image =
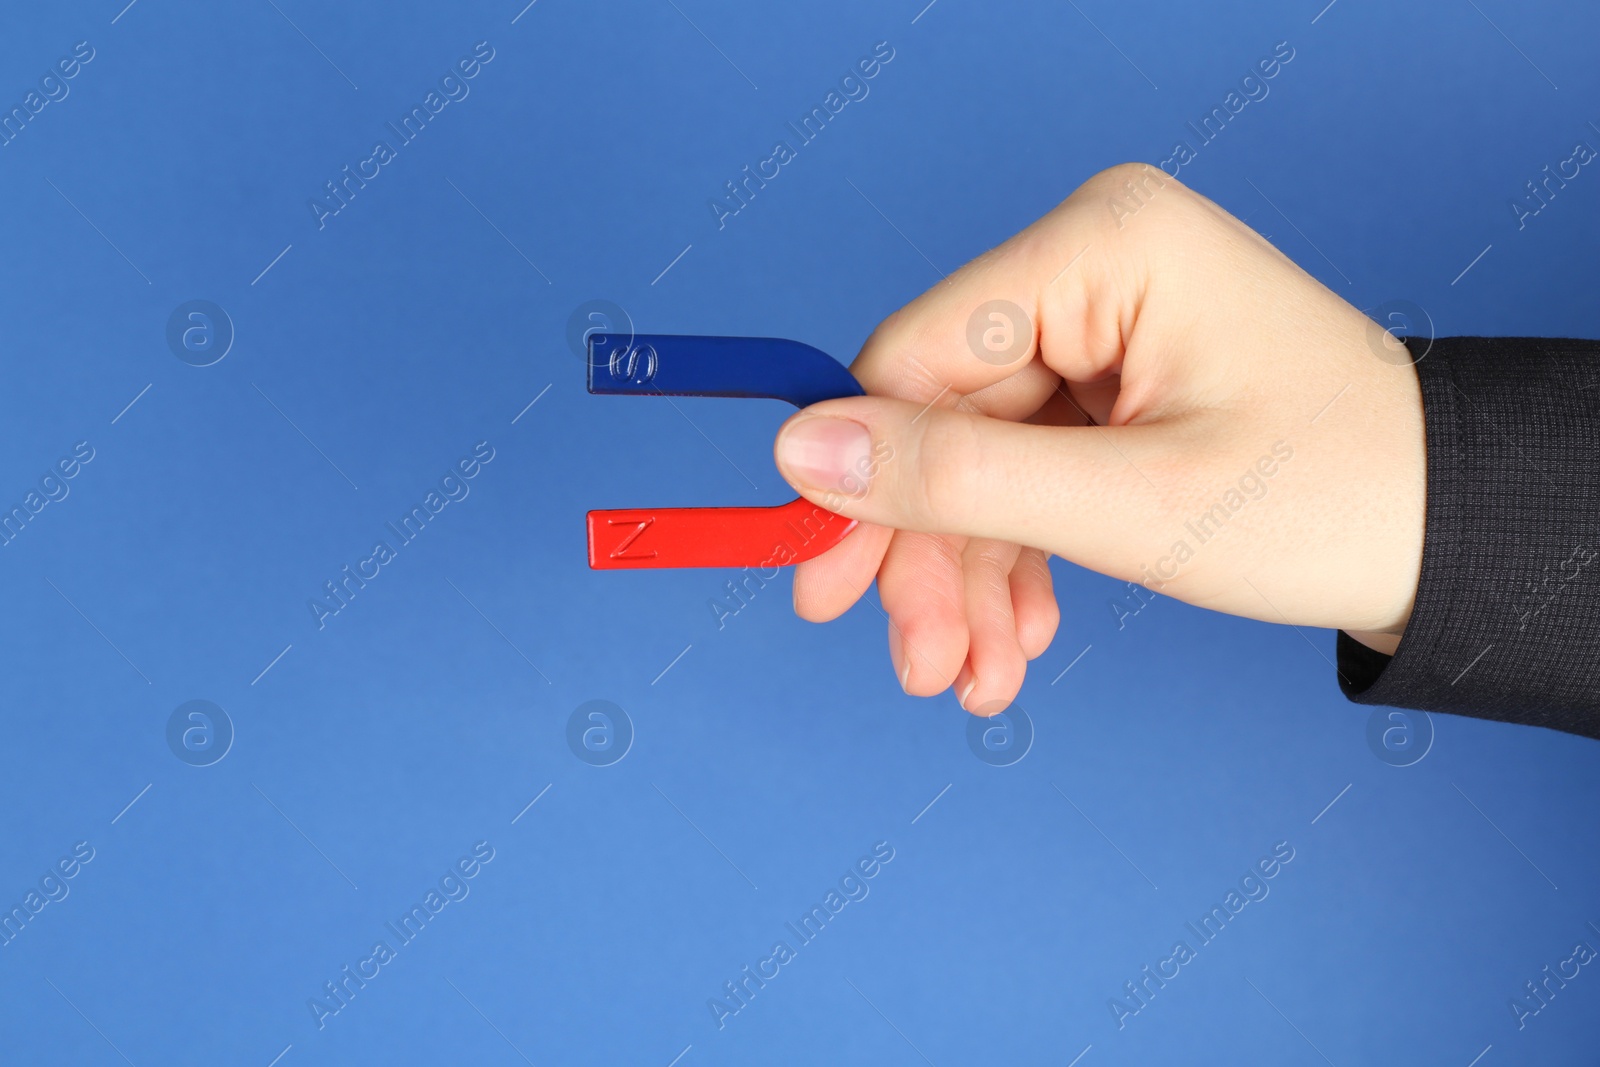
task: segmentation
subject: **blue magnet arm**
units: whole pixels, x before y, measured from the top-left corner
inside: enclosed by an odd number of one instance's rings
[[[827,399],[865,395],[861,386],[845,367],[817,348],[788,339],[648,334],[631,335],[597,332],[589,336],[588,391],[593,394],[677,395],[744,398],[760,397],[781,400],[801,408]]]

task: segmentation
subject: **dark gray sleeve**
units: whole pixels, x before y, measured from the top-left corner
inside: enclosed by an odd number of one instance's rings
[[[1421,384],[1426,428],[1427,470],[1426,526],[1420,577],[1413,613],[1393,658],[1367,649],[1340,631],[1336,640],[1341,689],[1352,701],[1451,713],[1539,726],[1600,738],[1600,342],[1568,339],[1459,337],[1407,340]]]

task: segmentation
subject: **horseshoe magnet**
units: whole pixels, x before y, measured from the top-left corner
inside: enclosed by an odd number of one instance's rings
[[[865,394],[848,370],[824,352],[799,342],[782,339],[594,332],[589,335],[587,389],[591,394],[763,398],[782,400],[800,408],[828,399]],[[857,523],[799,497],[789,503],[767,507],[709,507],[593,510],[587,513],[589,567],[597,569],[782,566],[810,559],[839,543]]]

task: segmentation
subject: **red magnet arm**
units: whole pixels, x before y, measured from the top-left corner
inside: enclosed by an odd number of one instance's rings
[[[856,520],[843,517],[801,498],[773,507],[726,507],[602,510],[588,512],[589,565],[593,569],[685,568],[690,567],[754,567],[764,570],[809,560],[837,544],[857,525]]]
[[[852,375],[831,356],[807,345],[779,339],[595,333],[589,335],[588,391],[597,394],[670,395],[773,398],[803,407],[822,400],[864,393]],[[587,516],[589,566],[593,569],[716,567],[756,567],[764,570],[811,559],[839,543],[856,525],[856,520],[845,518],[802,498],[773,507],[705,507],[590,511]]]

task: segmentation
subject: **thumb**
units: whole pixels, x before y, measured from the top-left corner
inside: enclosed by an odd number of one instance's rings
[[[1026,424],[883,397],[857,397],[820,402],[791,417],[779,431],[774,450],[779,471],[806,499],[848,517],[901,530],[998,539],[1048,551],[1094,569],[1117,575],[1134,572],[1161,504],[1153,486],[1135,465],[1145,456],[1152,465],[1167,435],[1160,425],[1063,427]]]

